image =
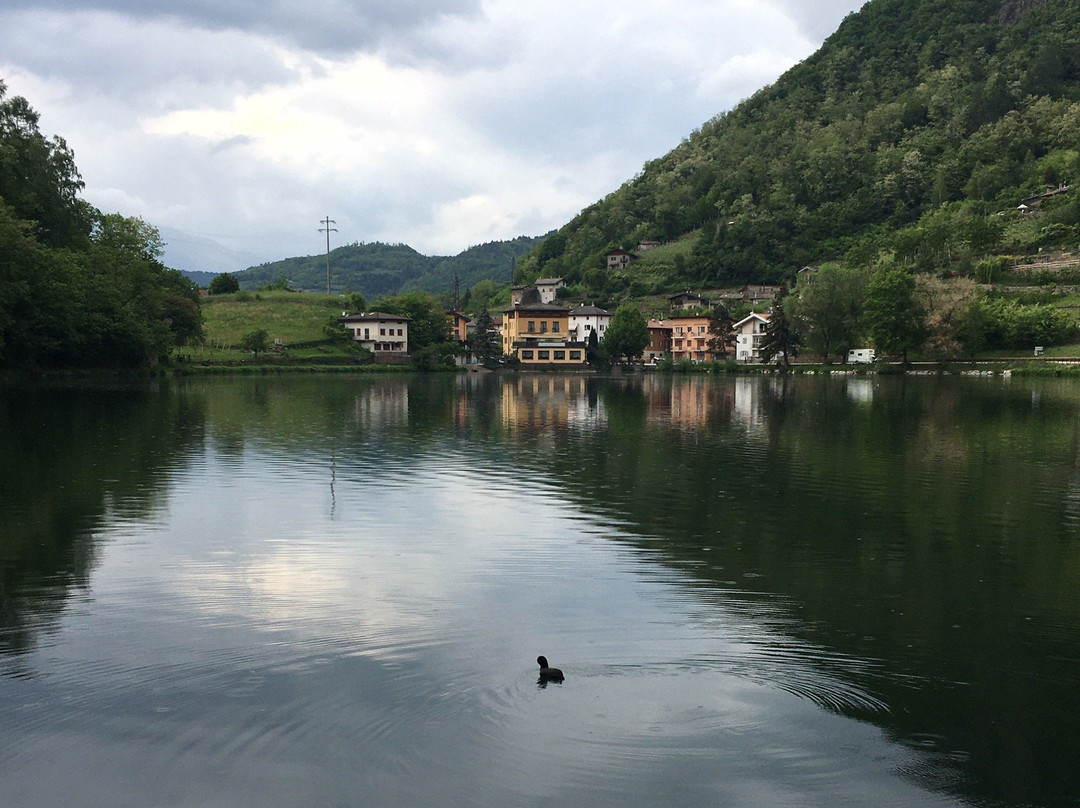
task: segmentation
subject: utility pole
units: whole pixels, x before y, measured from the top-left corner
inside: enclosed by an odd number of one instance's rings
[[[320,228],[318,232],[326,232],[327,254],[326,252],[327,272],[327,294],[331,295],[331,280],[330,257],[330,232],[337,232],[337,228],[333,228],[329,225],[336,224],[336,220],[331,220],[327,215],[326,219],[320,222],[325,226]]]

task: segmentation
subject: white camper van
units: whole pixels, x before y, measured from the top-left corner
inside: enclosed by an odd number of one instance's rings
[[[871,348],[861,348],[859,349],[852,349],[848,351],[847,360],[847,364],[871,364],[876,361],[875,350]]]

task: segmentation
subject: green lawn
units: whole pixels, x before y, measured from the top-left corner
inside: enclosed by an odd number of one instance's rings
[[[220,348],[236,345],[245,334],[264,328],[272,340],[281,339],[285,347],[326,340],[324,328],[328,322],[340,316],[347,306],[344,298],[336,295],[286,292],[235,293],[204,298],[202,304],[207,346]]]

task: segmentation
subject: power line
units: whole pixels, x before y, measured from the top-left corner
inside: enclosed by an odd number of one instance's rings
[[[328,215],[325,219],[319,222],[325,226],[320,228],[318,232],[325,232],[327,249],[326,255],[327,269],[327,295],[331,294],[330,244],[330,232],[337,232],[337,229],[330,226],[332,224],[336,224],[336,220],[330,220]]]

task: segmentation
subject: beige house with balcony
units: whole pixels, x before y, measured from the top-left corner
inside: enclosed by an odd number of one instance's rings
[[[381,357],[408,356],[408,325],[411,319],[406,316],[380,312],[342,316],[339,320],[352,335],[353,339],[375,354],[377,360]]]

